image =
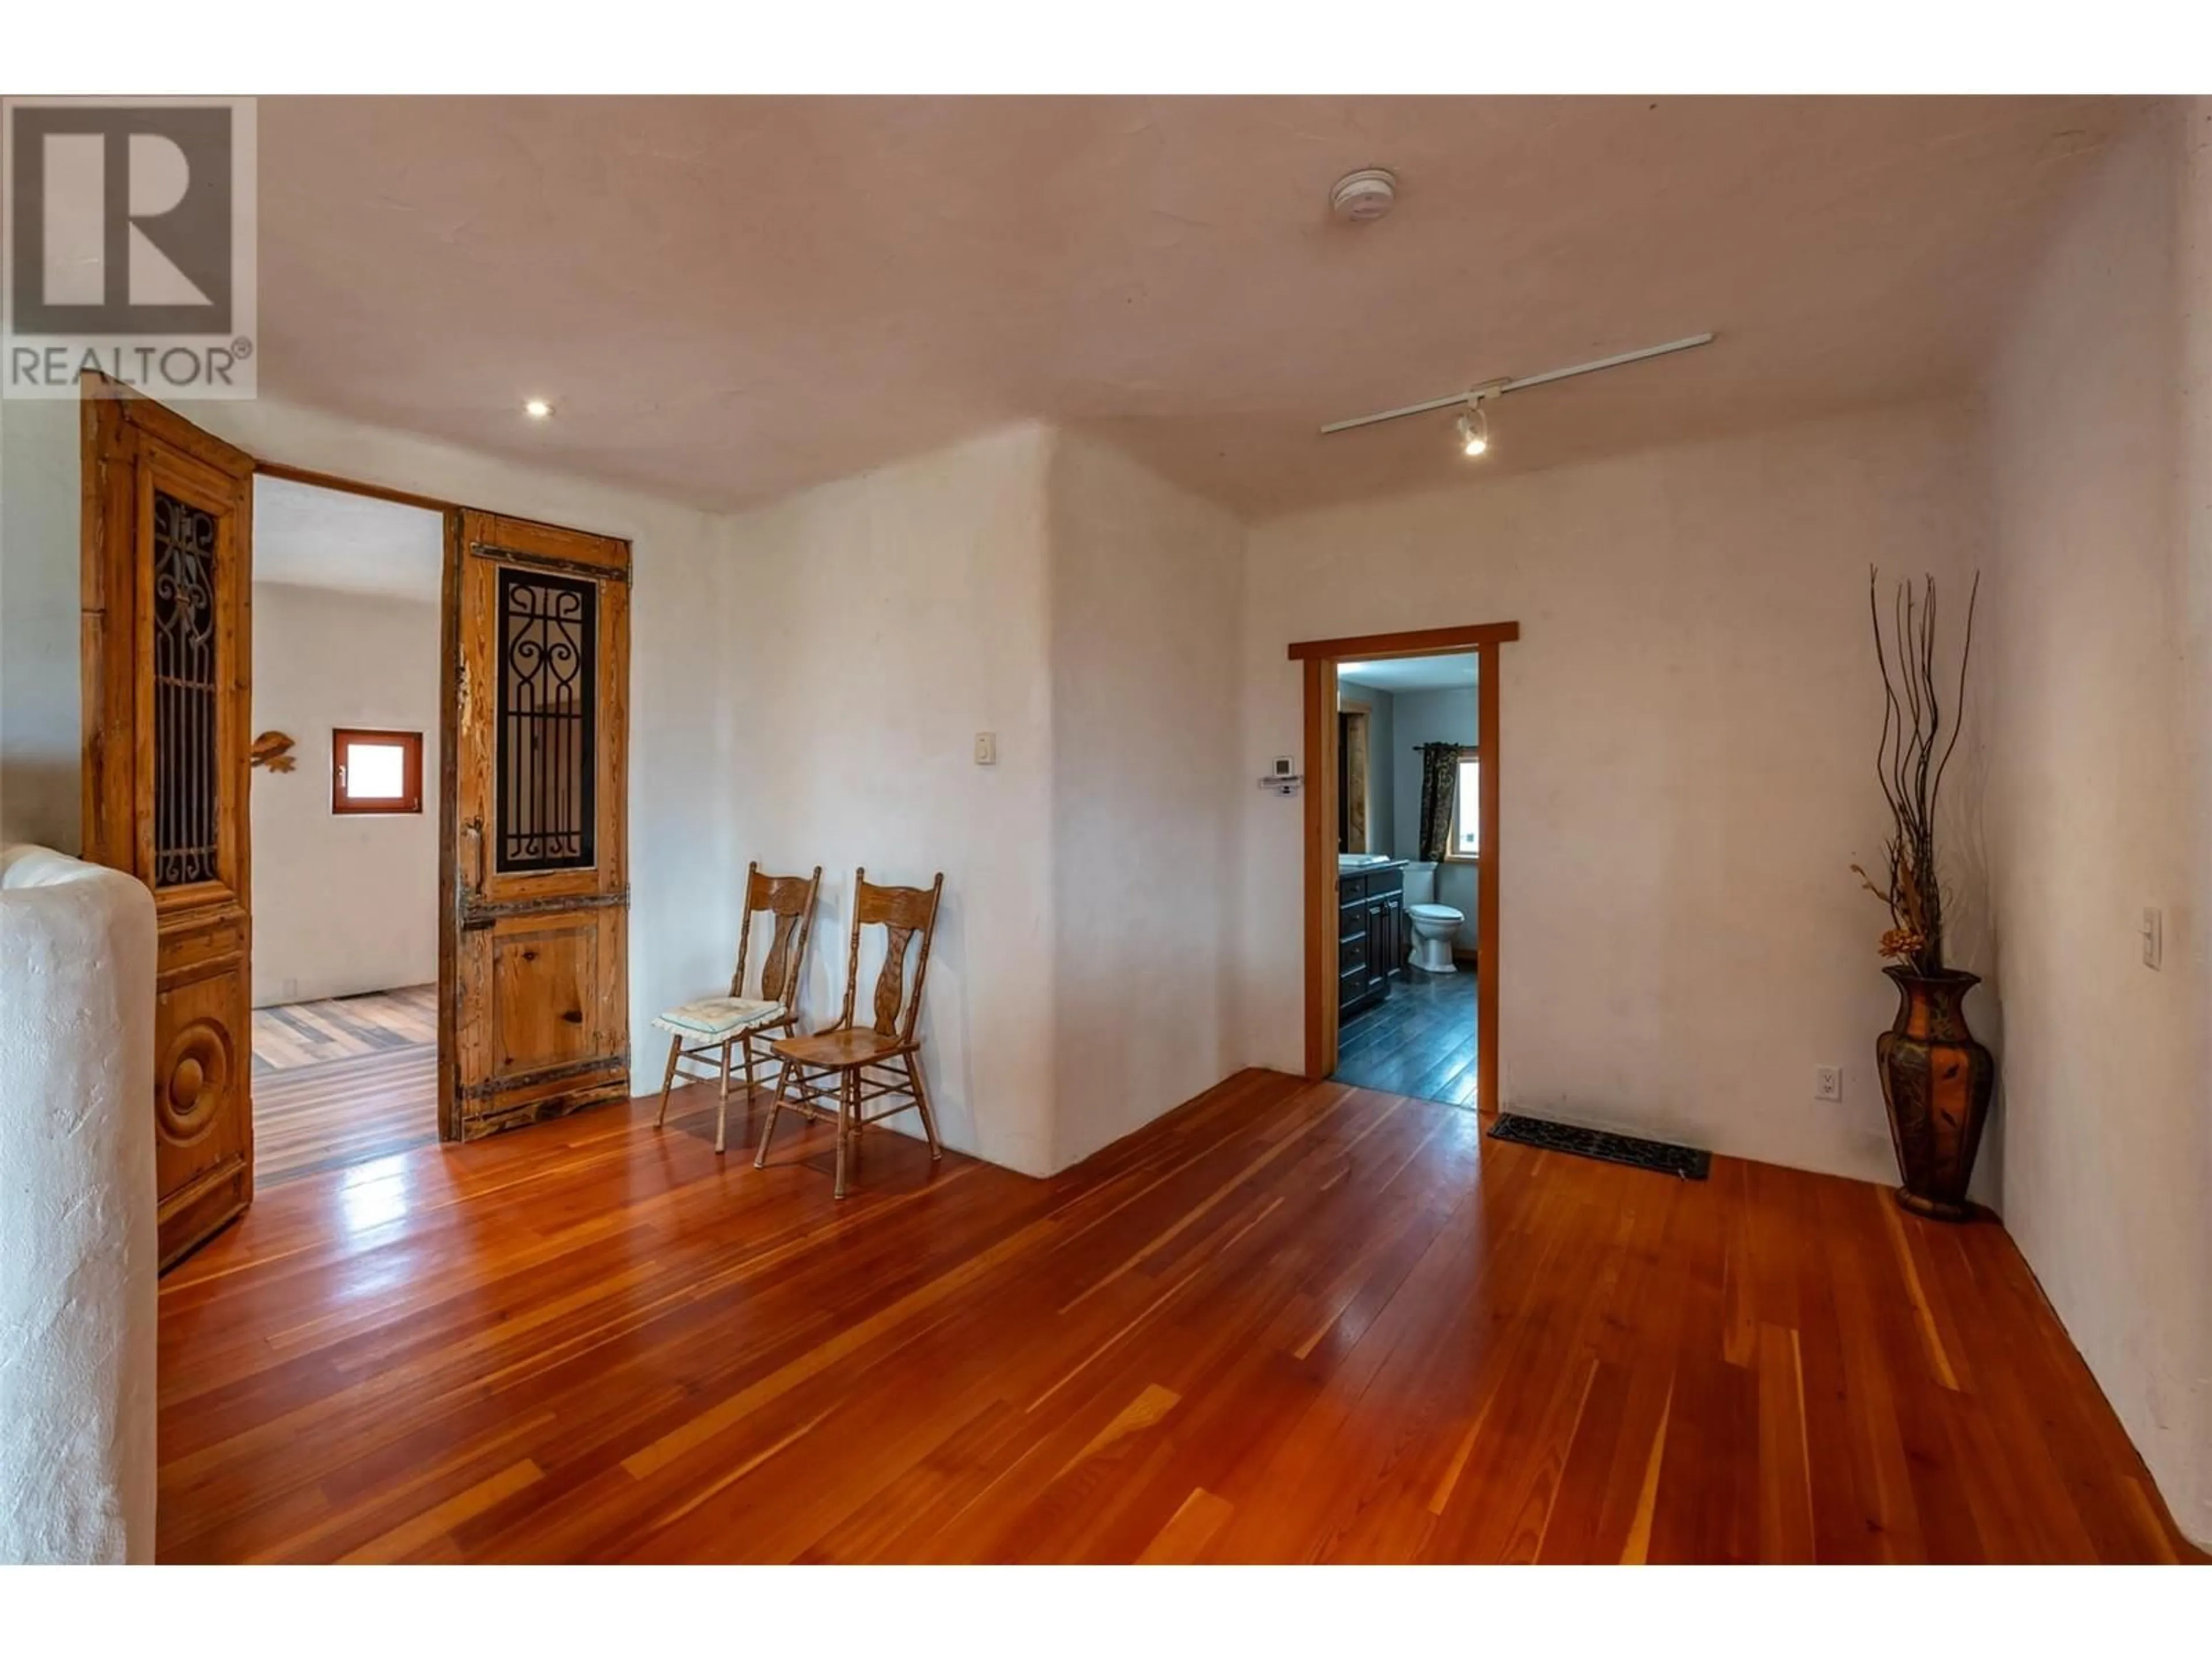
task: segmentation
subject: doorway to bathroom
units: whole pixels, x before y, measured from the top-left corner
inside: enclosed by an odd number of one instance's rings
[[[1480,881],[1479,653],[1462,653],[1338,664],[1339,1054],[1334,1080],[1471,1108],[1478,1093],[1477,988],[1480,965],[1476,927]]]
[[[1519,637],[1516,623],[1303,642],[1288,649],[1304,673],[1306,1074],[1472,1109],[1497,1106],[1499,857],[1498,805],[1501,646]]]

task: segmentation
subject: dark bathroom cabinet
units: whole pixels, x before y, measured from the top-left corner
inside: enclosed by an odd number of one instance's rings
[[[1404,862],[1340,872],[1340,1019],[1346,1019],[1387,999],[1392,980],[1406,977],[1410,940],[1404,910]]]

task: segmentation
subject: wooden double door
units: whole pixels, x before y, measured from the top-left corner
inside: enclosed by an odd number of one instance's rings
[[[87,380],[83,427],[84,856],[136,875],[152,890],[158,915],[154,1133],[161,1264],[171,1265],[244,1212],[252,1199],[251,787],[327,788],[327,781],[251,775],[253,458],[151,401],[97,377]],[[418,500],[445,512],[439,1127],[445,1139],[465,1139],[626,1095],[628,1077],[626,784],[629,549],[623,541]]]

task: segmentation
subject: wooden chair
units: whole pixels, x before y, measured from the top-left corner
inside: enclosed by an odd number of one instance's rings
[[[714,1151],[723,1152],[732,1048],[741,1051],[748,1099],[755,1082],[755,1042],[775,1032],[795,1034],[805,956],[822,873],[817,865],[809,878],[763,875],[756,861],[748,864],[745,902],[736,967],[727,996],[702,999],[663,1013],[653,1021],[655,1028],[671,1034],[672,1041],[656,1127],[665,1124],[670,1093],[682,1060],[720,1054],[720,1088]],[[758,997],[746,998],[744,990],[750,933],[757,911],[768,911],[775,916],[774,932],[761,970]]]
[[[919,1110],[933,1162],[942,1158],[933,1113],[918,1065],[917,1024],[943,881],[940,872],[929,889],[877,886],[866,882],[863,867],[855,872],[847,989],[842,1015],[835,1026],[809,1036],[790,1036],[771,1042],[771,1051],[782,1060],[755,1164],[764,1169],[779,1111],[787,1107],[816,1121],[836,1121],[837,1131],[835,1198],[847,1196],[848,1160],[864,1127],[908,1109]],[[854,1025],[861,929],[876,924],[886,928],[885,958],[873,988],[871,1024]],[[905,958],[917,937],[919,946],[910,995],[904,989]],[[903,1096],[903,1103],[870,1115],[865,1109],[868,1101]],[[834,1110],[821,1104],[835,1097]]]

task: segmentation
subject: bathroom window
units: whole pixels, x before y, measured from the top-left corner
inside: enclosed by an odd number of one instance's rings
[[[1471,748],[1462,751],[1458,763],[1455,794],[1453,841],[1446,857],[1451,861],[1478,861],[1480,854],[1480,760],[1478,751]]]

